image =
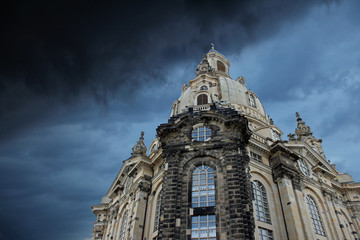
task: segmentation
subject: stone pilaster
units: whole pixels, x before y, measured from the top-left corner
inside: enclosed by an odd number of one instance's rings
[[[150,182],[149,182],[145,180],[141,180],[138,184],[138,189],[135,194],[135,198],[132,227],[130,230],[130,236],[132,236],[132,240],[143,240],[144,223],[147,205],[148,196],[150,192],[151,188],[150,186],[151,186]]]
[[[321,191],[323,192],[324,200],[328,217],[331,225],[329,228],[331,231],[332,240],[333,239],[341,239],[342,235],[342,233],[341,231],[338,217],[335,211],[334,205],[333,202],[332,203],[334,194],[326,190]]]
[[[271,154],[270,160],[273,171],[273,176],[278,186],[278,189],[280,194],[280,198],[286,224],[288,236],[290,240],[299,240],[308,239],[308,237],[304,230],[305,230],[306,226],[304,226],[300,213],[297,198],[298,200],[301,193],[301,182],[299,174],[295,166],[295,162],[298,158],[298,156],[287,149],[280,143],[282,142],[278,142],[271,146]]]

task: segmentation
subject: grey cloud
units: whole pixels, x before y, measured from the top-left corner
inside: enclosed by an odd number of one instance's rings
[[[168,120],[172,101],[180,95],[180,86],[194,76],[194,71],[202,55],[209,50],[209,42],[214,42],[219,51],[228,57],[243,56],[250,47],[262,49],[270,41],[275,41],[274,46],[283,46],[283,52],[272,49],[276,57],[258,58],[252,55],[254,73],[246,73],[246,67],[242,68],[248,80],[248,86],[256,92],[264,103],[272,105],[295,97],[288,93],[292,89],[303,91],[302,97],[309,93],[306,87],[315,79],[324,79],[314,83],[314,88],[320,90],[327,86],[329,74],[319,71],[312,74],[312,66],[326,60],[312,51],[313,39],[318,39],[315,33],[305,41],[301,31],[299,37],[303,44],[299,46],[285,36],[302,29],[292,29],[307,18],[312,11],[325,3],[334,9],[353,4],[349,9],[359,9],[357,2],[334,4],[330,1],[302,1],[297,3],[280,1],[236,1],[230,2],[210,1],[184,1],[151,3],[137,2],[127,4],[79,2],[68,4],[60,2],[25,3],[19,6],[12,3],[3,6],[0,23],[4,33],[0,43],[0,144],[0,187],[2,192],[0,203],[4,208],[0,213],[0,239],[50,239],[83,239],[91,235],[91,223],[95,220],[91,213],[90,206],[98,203],[109,187],[124,159],[128,158],[141,130],[145,130],[147,145],[151,142],[157,125]],[[356,10],[351,12],[338,11],[342,18],[358,21]],[[352,96],[356,95],[354,84],[350,83],[346,90]],[[334,125],[342,119],[334,118]],[[296,128],[291,119],[291,129]],[[332,67],[333,62],[323,68]],[[321,19],[330,18],[324,14]],[[335,54],[340,57],[342,51]],[[295,100],[306,100],[300,97]]]

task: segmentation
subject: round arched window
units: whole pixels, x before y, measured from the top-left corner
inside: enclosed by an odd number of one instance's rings
[[[225,66],[222,62],[218,61],[217,62],[217,70],[220,71],[225,72],[226,70]]]
[[[192,139],[195,141],[204,141],[208,140],[211,136],[212,132],[211,129],[204,126],[203,126],[195,128],[192,132]]]
[[[201,105],[208,104],[208,96],[205,94],[200,94],[199,96],[198,94],[197,101],[197,105]]]
[[[298,163],[299,167],[303,174],[309,177],[310,177],[311,174],[310,169],[306,162],[302,159],[301,159],[297,161],[299,162]]]

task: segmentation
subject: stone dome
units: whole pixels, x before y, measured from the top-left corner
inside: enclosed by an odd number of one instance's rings
[[[251,116],[265,123],[269,123],[268,117],[261,102],[254,92],[246,88],[246,80],[241,76],[235,80],[230,77],[229,72],[230,62],[220,53],[213,49],[211,49],[203,58],[196,71],[197,75],[194,79],[190,80],[188,84],[184,84],[180,98],[175,101],[172,107],[173,109],[171,116],[174,116],[183,112],[186,112],[189,108],[193,108],[193,110],[205,110],[210,109],[210,106],[215,104],[218,107],[226,107],[235,109],[245,115]],[[201,94],[207,101],[199,103],[198,99]]]

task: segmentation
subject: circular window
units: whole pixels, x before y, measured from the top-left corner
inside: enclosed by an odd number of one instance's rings
[[[298,163],[299,167],[303,174],[310,177],[310,171],[309,167],[305,162],[303,159],[299,159],[301,160],[298,160]]]
[[[205,141],[209,139],[210,139],[212,133],[211,129],[208,128],[204,126],[203,126],[195,128],[192,132],[192,139],[195,141]]]

